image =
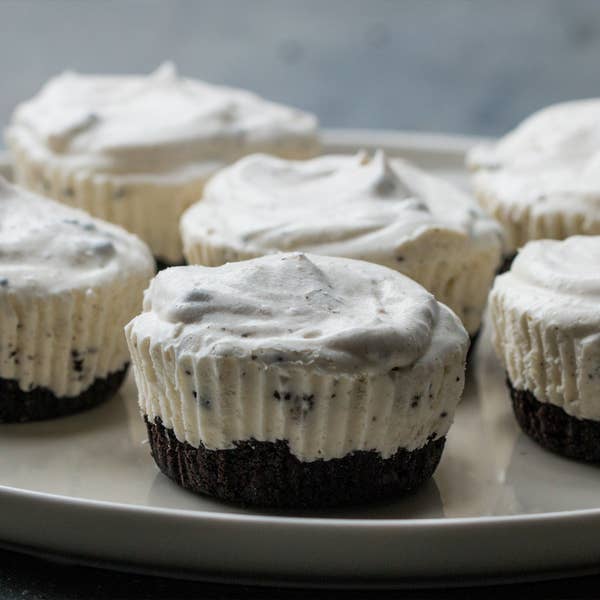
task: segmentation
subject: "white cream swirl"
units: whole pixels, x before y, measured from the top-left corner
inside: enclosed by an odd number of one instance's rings
[[[553,240],[541,240],[526,245],[517,256],[511,269],[512,277],[522,283],[536,287],[543,293],[558,294],[563,298],[569,297],[583,308],[586,304],[595,308],[590,315],[581,310],[577,315],[571,314],[569,318],[576,316],[574,323],[579,325],[582,319],[596,323],[600,331],[600,314],[597,309],[600,304],[600,236],[574,236],[561,242]]]
[[[67,72],[49,81],[35,97],[17,108],[7,132],[9,144],[14,140],[14,147],[24,147],[41,159],[52,162],[65,169],[125,176],[183,177],[207,175],[245,154],[258,151],[269,151],[285,156],[311,155],[317,149],[316,118],[310,114],[265,100],[247,91],[212,85],[195,80],[179,77],[172,65],[166,64],[149,76],[88,76]]]
[[[146,322],[152,329],[152,338],[176,347],[178,355],[192,353],[196,356],[235,356],[249,358],[265,364],[299,362],[328,371],[362,368],[383,372],[411,365],[428,351],[434,331],[441,327],[445,332],[444,344],[464,344],[464,330],[448,315],[452,314],[416,283],[397,273],[370,263],[298,253],[292,253],[227,264],[216,268],[198,266],[172,268],[157,274],[146,294],[143,314],[136,319],[136,328],[143,328]]]
[[[203,200],[186,211],[180,221],[184,251],[188,262],[211,265],[283,251],[300,251],[365,260],[395,269],[413,278],[457,312],[472,334],[478,328],[486,296],[501,253],[501,227],[486,216],[473,200],[442,180],[433,177],[404,161],[390,159],[381,150],[371,157],[361,152],[354,156],[332,155],[305,161],[288,161],[265,155],[252,155],[223,170],[208,183]],[[458,282],[468,272],[470,280]]]
[[[394,262],[401,253],[402,244],[434,228],[450,230],[463,238],[488,238],[493,246],[498,246],[498,227],[479,210],[467,197],[400,160],[391,161],[381,150],[371,157],[362,152],[354,156],[331,155],[305,161],[288,161],[265,155],[256,155],[245,158],[215,176],[208,185],[202,202],[189,209],[182,219],[183,236],[189,240],[202,233],[214,238],[221,238],[243,251],[261,254],[268,252],[297,250],[367,259],[378,256],[382,262]]]
[[[148,248],[136,237],[113,225],[92,218],[88,214],[41,197],[9,184],[0,177],[0,290],[6,292],[18,291],[21,295],[29,291],[35,295],[92,288],[131,276],[149,276],[153,269],[153,260]]]

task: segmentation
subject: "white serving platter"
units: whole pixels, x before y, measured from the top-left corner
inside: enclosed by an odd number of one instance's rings
[[[159,473],[151,460],[136,402],[136,389],[131,377],[115,400],[86,413],[50,422],[0,426],[0,541],[6,546],[77,562],[193,578],[273,584],[356,586],[431,585],[547,577],[594,570],[600,563],[600,470],[547,453],[519,432],[512,415],[502,370],[493,354],[485,328],[468,375],[465,395],[449,435],[445,453],[433,480],[412,495],[390,503],[324,512],[270,512],[243,509],[195,496],[179,488]],[[343,152],[383,147],[393,155],[404,156],[464,186],[463,153],[475,140],[457,137],[370,131],[330,131],[325,134],[326,150]]]

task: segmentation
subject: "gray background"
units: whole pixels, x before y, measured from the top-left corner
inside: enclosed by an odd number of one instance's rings
[[[183,74],[249,88],[269,97],[316,112],[324,126],[390,128],[492,135],[502,133],[527,114],[544,105],[563,99],[600,95],[600,1],[596,0],[231,0],[200,1],[172,0],[71,1],[59,0],[0,0],[0,124],[6,122],[16,102],[32,95],[47,78],[67,68],[91,72],[149,72],[167,57],[175,61]]]

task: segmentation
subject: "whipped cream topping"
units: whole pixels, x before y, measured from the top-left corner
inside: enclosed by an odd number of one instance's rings
[[[196,237],[227,240],[228,244],[246,253],[264,254],[269,252],[297,250],[369,260],[397,268],[402,257],[402,246],[434,229],[448,230],[459,237],[472,239],[474,244],[482,240],[494,247],[499,247],[500,228],[484,215],[470,199],[443,182],[429,176],[402,160],[391,160],[380,150],[372,158],[362,152],[354,156],[331,155],[304,161],[287,161],[264,155],[249,156],[216,175],[207,186],[203,201],[190,208],[181,220],[184,246],[193,244]]]
[[[247,91],[208,84],[200,81],[179,77],[172,64],[165,64],[150,76],[89,76],[68,72],[50,80],[34,98],[17,107],[7,134],[9,145],[14,138],[17,147],[25,147],[43,160],[50,160],[64,169],[83,170],[87,172],[135,176],[206,176],[241,156],[255,151],[269,151],[285,156],[308,155],[317,149],[316,118],[310,114],[265,100]]]
[[[570,414],[579,418],[600,419],[600,284],[600,236],[574,236],[563,241],[541,240],[527,243],[517,256],[509,272],[497,278],[489,300],[494,324],[496,347],[515,387],[531,391],[539,401],[557,404]]]
[[[99,286],[114,279],[122,279],[132,274],[146,273],[146,277],[152,273],[153,259],[147,247],[136,237],[115,226],[93,218],[86,213],[41,197],[9,184],[0,177],[0,291],[39,294],[53,293]]]
[[[592,318],[600,329],[600,314],[597,309],[600,304],[600,236],[575,236],[561,242],[548,240],[530,244],[524,247],[517,257],[511,270],[512,275],[515,279],[548,292],[571,298],[579,304],[594,308]],[[573,315],[562,315],[568,318]]]
[[[412,364],[425,354],[430,345],[434,329],[440,326],[440,311],[449,312],[418,284],[399,274],[370,263],[301,254],[266,256],[247,262],[230,263],[217,268],[199,266],[172,268],[158,274],[145,294],[144,311],[151,316],[138,318],[140,327],[144,321],[153,328],[153,339],[167,340],[176,347],[178,353],[191,353],[195,355],[252,356],[261,363],[302,362],[328,370],[366,368],[383,371]],[[465,331],[456,326],[448,333],[447,344],[460,343]]]
[[[403,161],[390,159],[381,150],[371,157],[361,152],[354,156],[332,155],[305,161],[288,161],[266,155],[252,155],[221,171],[208,183],[203,200],[189,208],[181,218],[181,234],[187,262],[215,266],[228,262],[284,251],[300,251],[365,260],[397,270],[415,280],[458,314],[471,335],[478,330],[492,279],[500,259],[502,244],[502,230],[496,222],[486,216],[473,200],[442,180],[431,176]]]
[[[468,161],[472,167],[494,169],[507,168],[519,171],[548,171],[556,169],[575,169],[585,171],[586,167],[600,160],[600,99],[590,99],[557,104],[538,111],[523,121],[519,126],[496,143],[475,148],[470,154]]]
[[[600,228],[600,99],[593,99],[558,104],[544,109],[530,116],[512,132],[494,144],[487,144],[473,149],[467,159],[467,165],[475,171],[474,187],[484,206],[506,225],[509,241],[514,249],[530,239],[551,238],[562,238],[577,234],[599,234]]]

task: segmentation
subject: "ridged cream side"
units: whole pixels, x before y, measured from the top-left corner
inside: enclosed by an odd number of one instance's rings
[[[94,216],[119,225],[138,236],[147,243],[155,256],[170,264],[181,264],[183,260],[182,246],[179,231],[179,220],[184,211],[201,197],[206,178],[200,178],[178,181],[172,179],[161,181],[159,177],[153,181],[141,178],[127,179],[115,175],[77,171],[64,171],[59,167],[37,159],[13,136],[8,139],[12,152],[16,184],[61,202],[84,210]]]
[[[498,256],[495,248],[490,248],[489,252],[468,253],[462,261],[448,261],[443,253],[428,256],[426,261],[413,262],[408,260],[401,262],[394,260],[387,261],[384,265],[406,275],[420,284],[435,296],[437,300],[450,307],[460,319],[470,335],[474,335],[480,328],[482,316],[497,267]],[[215,267],[230,262],[256,258],[261,255],[248,252],[243,249],[234,249],[209,238],[197,236],[193,239],[184,233],[182,237],[184,244],[184,254],[188,263]],[[413,254],[419,255],[418,251]]]
[[[451,308],[461,320],[465,328],[470,335],[474,335],[480,329],[482,317],[495,274],[497,262],[497,255],[493,250],[487,253],[483,251],[479,254],[468,255],[461,261],[446,261],[441,253],[436,260],[430,260],[414,267],[404,268],[401,262],[399,266],[387,264],[386,266],[395,266],[396,270],[415,280],[435,296],[437,300]]]
[[[149,279],[140,275],[106,286],[57,294],[39,295],[0,289],[0,377],[17,381],[22,390],[27,391],[39,387],[49,389],[58,397],[79,395],[96,380],[121,369],[130,360],[122,328],[141,308],[143,291]]]
[[[600,332],[580,338],[571,330],[559,327],[552,318],[546,319],[526,309],[518,289],[511,291],[510,287],[496,285],[490,296],[490,311],[496,352],[502,361],[513,386],[517,389],[530,391],[541,402],[548,402],[560,407],[572,417],[600,420]],[[558,304],[555,310],[560,312],[561,308]]]
[[[513,201],[506,195],[499,194],[485,172],[473,175],[473,189],[480,206],[503,226],[506,239],[506,251],[512,253],[529,241],[541,239],[554,239],[561,240],[576,235],[600,235],[600,212],[596,215],[591,207],[577,202],[566,203],[563,209],[548,210],[542,203],[524,202],[523,198],[515,197]]]
[[[210,449],[234,448],[234,441],[253,439],[260,441],[287,440],[291,452],[303,461],[338,458],[357,450],[376,450],[386,459],[400,448],[413,450],[426,444],[428,440],[446,436],[464,385],[464,347],[446,354],[443,359],[428,362],[433,368],[410,367],[381,374],[336,374],[320,372],[305,365],[262,365],[250,358],[182,355],[178,358],[173,347],[153,342],[150,336],[139,334],[133,321],[125,329],[138,389],[141,412],[151,421],[159,417],[165,427],[172,429],[178,439],[197,447],[201,444]]]

